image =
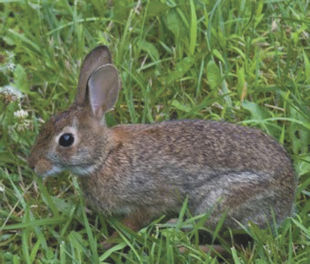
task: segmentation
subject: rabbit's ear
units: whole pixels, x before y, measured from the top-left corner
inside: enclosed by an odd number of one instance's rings
[[[103,118],[104,113],[108,111],[113,107],[117,100],[119,91],[121,87],[121,83],[119,78],[117,69],[111,64],[107,64],[100,67],[93,73],[91,75],[88,81],[88,93],[89,103],[91,107],[92,113],[99,119]]]
[[[86,97],[87,83],[90,76],[97,68],[103,65],[107,64],[111,64],[112,62],[111,56],[109,50],[106,46],[99,46],[95,48],[85,57],[85,58],[82,64],[79,77],[77,93],[75,101],[76,104],[81,105],[85,103]]]

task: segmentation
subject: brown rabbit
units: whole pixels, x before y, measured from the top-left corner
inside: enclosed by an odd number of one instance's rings
[[[74,103],[68,110],[52,117],[43,127],[29,158],[29,163],[36,173],[45,177],[68,169],[78,176],[87,199],[103,214],[123,216],[125,225],[136,230],[147,224],[153,219],[164,214],[177,214],[185,198],[188,197],[188,207],[193,215],[212,212],[207,224],[211,228],[215,226],[222,214],[227,213],[224,226],[234,228],[251,221],[263,227],[272,219],[272,210],[278,223],[292,213],[296,181],[291,161],[283,147],[270,137],[259,130],[224,122],[197,120],[171,121],[148,125],[143,124],[123,125],[108,128],[104,121],[104,114],[112,108],[116,102],[121,85],[117,70],[112,64],[108,48],[100,45],[87,55],[82,65],[78,85],[78,92]]]

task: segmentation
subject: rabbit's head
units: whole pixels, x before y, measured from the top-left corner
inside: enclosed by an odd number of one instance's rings
[[[117,70],[112,64],[110,54],[108,48],[104,46],[99,46],[90,52],[83,61],[79,77],[77,94],[74,102],[69,109],[52,117],[42,128],[35,144],[28,159],[29,164],[35,171],[38,174],[45,177],[62,171],[67,169],[72,171],[78,175],[88,175],[96,168],[96,161],[100,162],[103,158],[103,152],[105,147],[108,143],[104,131],[105,127],[104,114],[112,108],[116,102],[121,85]]]

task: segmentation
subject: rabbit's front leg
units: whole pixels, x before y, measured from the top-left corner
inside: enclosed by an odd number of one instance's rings
[[[138,231],[139,230],[151,221],[151,219],[146,210],[142,213],[143,210],[137,210],[132,213],[128,215],[121,220],[121,223],[125,226],[134,231]],[[110,237],[105,241],[103,242],[103,246],[106,250],[107,249],[111,248],[116,242],[116,241],[119,237],[118,231],[114,231]]]

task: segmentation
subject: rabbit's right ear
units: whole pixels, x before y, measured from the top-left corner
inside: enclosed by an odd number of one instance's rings
[[[111,56],[108,47],[104,46],[99,46],[95,48],[85,57],[85,58],[82,64],[79,77],[77,93],[75,101],[75,103],[79,105],[83,105],[85,103],[87,90],[87,84],[90,77],[92,73],[96,71],[100,66],[107,64],[111,64],[112,62]]]
[[[117,100],[120,88],[121,88],[121,84],[117,69],[111,64],[107,64],[100,67],[93,73],[91,75],[88,81],[88,94],[89,104],[91,108],[92,113],[97,119],[101,120],[103,117],[103,115],[113,107]]]

